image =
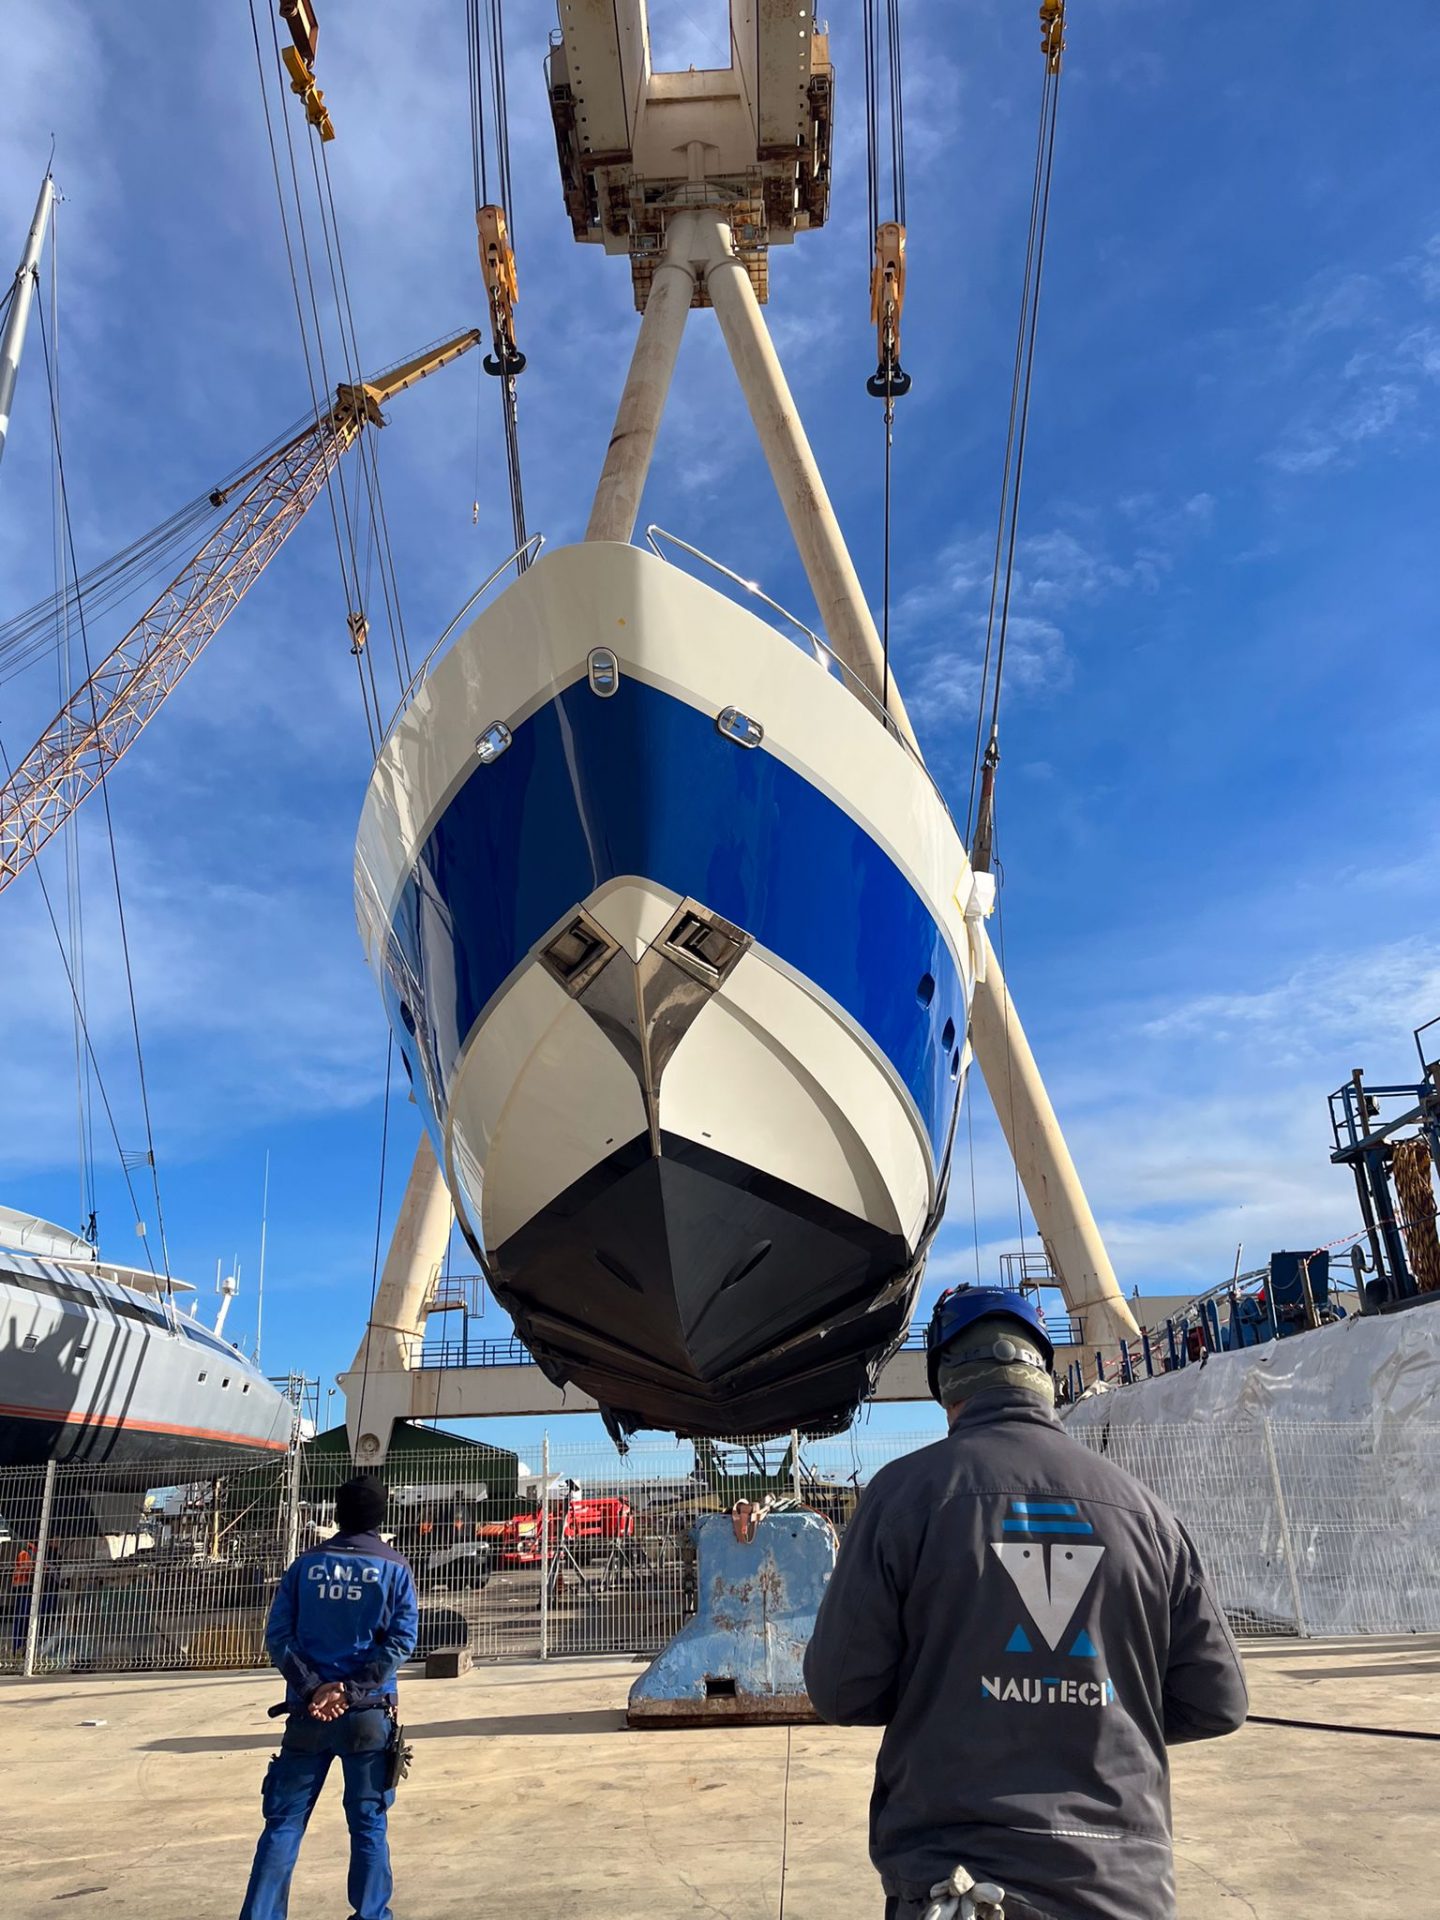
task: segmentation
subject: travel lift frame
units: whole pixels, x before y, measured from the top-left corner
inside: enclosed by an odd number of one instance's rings
[[[828,199],[830,70],[826,35],[812,31],[809,0],[730,0],[733,68],[660,74],[651,70],[645,0],[564,0],[548,73],[566,197],[576,237],[630,258],[641,322],[585,538],[626,543],[632,538],[684,329],[692,307],[710,305],[716,316],[832,649],[919,756],[918,745],[759,304],[767,291],[769,249],[824,221]],[[969,1037],[1067,1305],[1084,1323],[1087,1345],[1106,1346],[1137,1332],[992,947],[982,926]],[[428,1139],[422,1136],[362,1346],[342,1378],[353,1456],[360,1466],[384,1462],[394,1421],[412,1412],[410,1373],[419,1360],[428,1305],[453,1219],[448,1191]],[[796,1651],[805,1639],[771,1619],[754,1644],[791,1647],[792,1657],[752,1676],[775,1701],[803,1693]],[[750,1591],[795,1591],[803,1614],[813,1612],[814,1568],[791,1561],[780,1584],[740,1582]],[[835,1549],[828,1529],[788,1528],[791,1540],[829,1563]],[[776,1515],[751,1530],[750,1546],[766,1541],[785,1516]]]

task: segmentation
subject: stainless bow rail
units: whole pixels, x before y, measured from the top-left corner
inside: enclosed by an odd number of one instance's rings
[[[918,750],[863,679],[813,629],[752,582],[706,552],[653,523],[646,528],[646,541],[657,558],[666,559],[658,543],[663,542],[691,557],[776,613],[803,637],[818,664],[838,678],[845,687],[905,750],[922,772],[948,815],[949,803]]]
[[[504,560],[467,599],[440,635],[410,679],[384,731],[376,757],[383,751],[403,715],[426,678],[436,658],[450,640],[461,623],[476,604],[512,565],[517,567],[517,575],[537,557],[545,542],[545,535],[537,532]]]

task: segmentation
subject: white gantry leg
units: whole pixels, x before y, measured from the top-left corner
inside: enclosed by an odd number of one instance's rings
[[[446,1248],[454,1215],[449,1191],[427,1135],[422,1132],[375,1297],[372,1314],[349,1372],[340,1376],[352,1457],[359,1466],[380,1465],[386,1458],[394,1421],[411,1414],[411,1371],[418,1362],[429,1302]]]
[[[985,934],[986,952],[983,978],[977,978],[971,1013],[971,1044],[1070,1312],[1081,1320],[1086,1347],[1106,1347],[1137,1334],[1137,1326],[1119,1285],[1062,1130],[1010,995],[998,960]]]

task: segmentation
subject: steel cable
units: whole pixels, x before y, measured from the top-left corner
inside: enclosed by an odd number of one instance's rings
[[[1042,90],[1026,247],[995,542],[965,828],[966,846],[973,846],[978,826],[976,804],[988,709],[990,737],[996,737],[1016,557],[1019,514],[1051,188],[1059,96],[1059,75],[1047,61]]]
[[[163,1271],[169,1295],[171,1273],[155,1146],[144,1050],[140,1027],[124,900],[109,791],[109,784],[102,757],[97,784],[102,798],[135,1053],[146,1144],[146,1156],[150,1170]],[[39,310],[42,349],[52,401],[52,432],[54,436],[63,523],[72,573],[78,573],[59,425],[53,411],[54,388],[43,302]],[[77,597],[76,611],[90,696],[92,725],[99,736],[100,722],[83,598]],[[147,1243],[146,1256],[154,1270]],[[77,1010],[82,1005],[77,994]]]
[[[886,110],[889,126],[891,218],[903,228],[905,221],[905,179],[903,125],[903,77],[898,0],[886,0],[885,38],[887,63]],[[881,186],[879,148],[880,141],[879,24],[875,0],[864,0],[863,23],[866,117],[867,202],[872,244],[878,246]],[[885,375],[882,535],[882,596],[881,600],[882,712],[889,727],[893,429],[895,395],[890,380],[895,368],[893,353],[882,358]]]
[[[93,1091],[85,1052],[82,1016],[88,1005],[81,870],[76,819],[70,816],[63,837],[69,947],[73,972],[78,982],[78,1004],[72,1009],[72,1033],[75,1056],[77,1157],[80,1194],[79,1220],[83,1223],[96,1221],[93,1126]],[[53,195],[50,226],[50,323],[53,346],[53,376],[47,379],[52,426],[51,492],[53,565],[56,597],[63,597],[71,575],[66,554],[59,469],[62,428],[60,331],[58,293],[58,194]],[[67,707],[72,693],[69,622],[67,618],[57,652],[57,690],[61,711]]]
[[[323,415],[315,379],[284,195],[270,105],[268,83],[255,13],[255,0],[248,0],[258,77],[280,219],[307,380],[312,402],[311,418],[318,433]],[[378,749],[379,729],[382,723],[377,689],[372,712],[371,691],[367,688],[365,664],[356,652],[357,675],[372,754]],[[324,486],[331,514],[342,587],[348,603],[350,596],[341,532],[341,519],[335,503],[333,469],[327,466]],[[275,44],[276,64],[279,68],[278,39]],[[294,177],[293,147],[289,150]],[[325,365],[321,356],[322,379]],[[295,190],[298,205],[298,181]]]
[[[375,1229],[372,1259],[372,1274],[365,1336],[361,1359],[361,1383],[355,1425],[357,1436],[362,1432],[366,1390],[368,1386],[370,1352],[380,1269],[380,1250],[383,1226],[394,1044],[393,1031],[388,1037],[383,1102]]]
[[[476,213],[484,206],[498,203],[505,217],[506,233],[513,247],[512,177],[505,64],[502,0],[487,0],[482,31],[480,0],[467,0],[467,62],[470,85],[470,126]],[[499,383],[501,418],[517,571],[524,571],[529,561],[524,549],[528,543],[518,425],[518,403],[515,373],[502,372]],[[493,147],[498,201],[490,202],[488,148]],[[492,130],[486,113],[485,83],[487,67],[494,125]],[[478,444],[476,497],[478,504]]]
[[[61,959],[76,1016],[80,1022],[90,1063],[138,1229],[143,1226],[143,1216],[130,1174],[129,1160],[121,1141],[112,1105],[82,1006],[41,864],[41,858],[37,853],[32,864]],[[1,739],[0,758],[8,782],[13,776],[13,768]],[[148,1239],[140,1235],[149,1270],[154,1273],[154,1263],[149,1250]]]
[[[412,669],[379,467],[378,448],[372,436],[362,433],[358,450],[369,512],[369,531],[372,547],[378,524],[381,553],[381,585],[401,693],[411,680]],[[323,174],[322,224],[328,206],[329,230],[333,235],[332,287],[341,317],[342,343],[348,322],[353,381],[363,383],[364,376],[326,145],[317,138],[311,138],[312,166],[317,146]],[[367,554],[366,598],[367,602],[370,558]],[[317,173],[317,195],[321,188]]]

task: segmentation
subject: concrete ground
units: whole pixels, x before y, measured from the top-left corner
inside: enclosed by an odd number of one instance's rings
[[[628,1733],[621,1712],[636,1662],[590,1660],[480,1669],[456,1682],[407,1681],[404,1714],[419,1752],[392,1821],[400,1920],[673,1920],[779,1920],[783,1872],[785,1920],[872,1920],[881,1906],[865,1852],[865,1815],[875,1734],[817,1728]],[[259,1778],[276,1736],[263,1714],[278,1692],[268,1676],[151,1674],[0,1683],[6,1730],[0,1912],[7,1920],[92,1912],[121,1920],[234,1920],[257,1831]],[[1440,1744],[1252,1725],[1230,1739],[1175,1754],[1176,1839],[1183,1920],[1297,1920],[1342,1913],[1350,1920],[1438,1913],[1432,1811],[1440,1801]],[[1257,1642],[1246,1651],[1255,1714],[1433,1731],[1440,1638],[1335,1643]],[[318,1811],[295,1879],[291,1910],[297,1920],[342,1920],[345,1840],[338,1788],[329,1788]]]

